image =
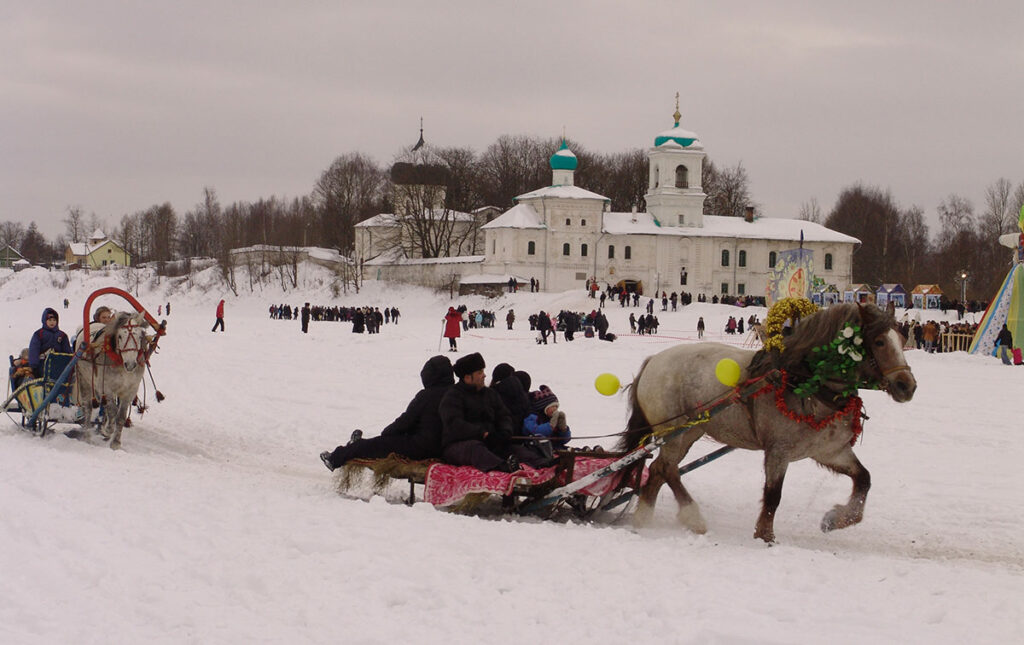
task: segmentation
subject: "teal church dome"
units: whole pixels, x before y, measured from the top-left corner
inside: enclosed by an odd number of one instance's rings
[[[694,142],[698,142],[698,137],[696,133],[680,128],[677,121],[675,127],[660,133],[656,136],[654,143],[656,147],[664,144],[667,142],[672,141],[685,148],[693,146]]]
[[[573,171],[577,169],[578,161],[574,153],[569,149],[565,140],[563,139],[560,149],[551,156],[549,162],[552,170],[568,170]]]

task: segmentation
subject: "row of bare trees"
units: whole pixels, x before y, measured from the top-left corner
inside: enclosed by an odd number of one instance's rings
[[[909,288],[921,283],[938,284],[951,300],[959,299],[961,271],[967,273],[967,299],[987,300],[1004,278],[1011,261],[1011,251],[998,243],[998,236],[1018,231],[1018,214],[1024,202],[1024,181],[1014,188],[1009,180],[1001,177],[985,189],[985,204],[979,213],[968,199],[955,194],[948,195],[938,206],[940,228],[936,236],[931,235],[922,209],[917,206],[901,208],[888,190],[857,184],[843,190],[823,223],[830,228],[857,237],[863,243],[854,253],[853,276],[855,281],[878,285],[884,283],[900,283]],[[800,218],[822,222],[821,208],[812,200],[803,205]]]
[[[549,157],[560,145],[561,139],[503,135],[481,152],[468,148],[428,146],[401,151],[395,161],[431,172],[431,183],[442,177],[440,194],[411,187],[408,175],[401,181],[364,154],[351,153],[340,156],[319,176],[309,196],[290,199],[272,197],[222,206],[213,187],[204,187],[200,201],[182,214],[165,202],[122,217],[114,229],[107,232],[131,253],[135,263],[205,256],[226,260],[230,249],[260,244],[328,247],[349,255],[355,244],[355,224],[379,213],[404,213],[403,228],[396,241],[407,253],[428,257],[477,252],[480,241],[454,226],[458,215],[485,206],[510,208],[516,196],[551,184]],[[948,293],[959,293],[952,280],[962,269],[970,273],[970,294],[981,299],[988,296],[1005,273],[1008,251],[996,244],[997,235],[1016,230],[1016,215],[1024,199],[1024,183],[1014,187],[1009,180],[999,179],[986,189],[985,202],[978,213],[968,199],[950,194],[937,208],[941,229],[932,236],[920,206],[901,207],[889,191],[857,183],[843,190],[827,214],[813,198],[802,206],[800,216],[863,240],[854,257],[853,278],[859,282],[939,283]],[[579,161],[575,184],[609,197],[614,211],[644,210],[648,175],[647,151],[636,149],[613,154],[595,153],[577,142],[567,141]],[[65,234],[50,244],[34,224],[0,222],[0,247],[9,244],[35,263],[63,259],[65,243],[84,241],[101,223],[98,217],[76,206],[65,213]],[[741,164],[722,168],[706,158],[702,184],[707,195],[706,214],[741,216],[753,201],[745,168]]]

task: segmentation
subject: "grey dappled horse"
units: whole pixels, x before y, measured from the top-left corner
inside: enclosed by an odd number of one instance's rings
[[[631,417],[619,447],[634,449],[646,435],[680,425],[694,408],[716,399],[728,389],[715,378],[716,363],[723,358],[733,358],[742,368],[741,383],[780,368],[788,374],[790,388],[771,391],[745,402],[733,404],[706,422],[695,426],[666,443],[650,467],[650,478],[642,490],[634,521],[639,527],[650,523],[661,484],[668,483],[679,506],[677,521],[697,533],[704,533],[707,527],[698,507],[682,483],[677,467],[695,441],[705,434],[722,443],[739,448],[764,451],[764,497],[754,536],[771,543],[775,540],[773,522],[788,464],[808,457],[833,472],[851,477],[854,486],[848,503],[834,506],[822,519],[821,528],[824,532],[861,522],[871,476],[854,454],[852,443],[861,410],[843,415],[817,430],[792,415],[821,420],[835,414],[851,399],[832,396],[852,384],[827,381],[820,396],[801,398],[791,388],[811,374],[805,360],[815,347],[829,344],[848,322],[859,325],[867,354],[857,367],[857,381],[875,379],[897,403],[911,400],[917,385],[902,351],[903,341],[891,316],[876,307],[849,303],[831,306],[801,320],[785,340],[785,351],[746,350],[717,343],[700,343],[675,346],[646,359],[631,387]]]
[[[121,435],[126,422],[130,406],[135,398],[146,369],[145,360],[149,342],[144,331],[149,325],[142,313],[117,312],[103,329],[97,333],[98,323],[91,323],[89,329],[84,329],[76,342],[76,352],[82,342],[89,342],[90,347],[76,365],[75,398],[79,406],[87,412],[100,402],[104,408],[103,421],[98,430],[109,442],[113,450],[121,447]]]

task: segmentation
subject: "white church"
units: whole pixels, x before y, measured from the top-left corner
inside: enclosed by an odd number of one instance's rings
[[[705,196],[701,185],[704,149],[696,133],[680,128],[677,108],[674,127],[658,134],[648,152],[650,164],[646,212],[611,212],[609,199],[574,184],[577,158],[565,144],[550,157],[553,184],[516,197],[516,205],[482,226],[484,255],[430,259],[375,259],[364,263],[364,277],[408,281],[435,286],[485,284],[500,285],[515,277],[522,288],[535,278],[545,292],[585,288],[588,279],[596,280],[602,288],[607,284],[638,288],[645,294],[685,291],[697,295],[763,296],[780,252],[799,247],[803,236],[803,248],[813,251],[813,275],[841,290],[851,282],[853,252],[860,240],[811,222],[794,219],[755,217],[751,208],[745,217],[703,215]]]

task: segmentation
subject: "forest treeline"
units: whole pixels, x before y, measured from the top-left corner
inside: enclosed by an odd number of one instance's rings
[[[340,155],[319,176],[308,195],[292,198],[272,196],[222,205],[213,187],[203,187],[196,205],[182,213],[165,202],[125,215],[106,233],[131,253],[135,264],[199,257],[225,258],[229,249],[261,244],[329,247],[348,255],[354,247],[355,224],[377,214],[394,212],[396,191],[389,166],[382,166],[366,155],[357,152]],[[959,294],[958,275],[967,271],[969,297],[987,298],[1005,274],[1010,252],[996,243],[998,235],[1016,230],[1017,213],[1024,202],[1024,181],[1016,185],[1000,177],[984,190],[984,204],[976,206],[955,193],[944,198],[938,209],[939,231],[930,231],[920,206],[901,206],[889,190],[856,182],[844,189],[826,214],[814,198],[804,203],[798,216],[859,238],[863,243],[854,253],[853,281],[870,283],[899,282],[908,287],[921,283],[937,283],[949,294]],[[470,212],[483,206],[512,207],[513,197],[551,184],[550,157],[562,140],[504,134],[481,153],[469,148],[428,146],[400,153],[395,159],[439,168],[446,186],[444,209],[453,212]],[[644,210],[648,179],[647,150],[634,149],[612,154],[595,153],[577,142],[567,141],[579,161],[575,184],[610,198],[612,211]],[[0,248],[9,244],[33,263],[61,262],[67,243],[85,241],[95,228],[107,228],[109,223],[80,206],[69,206],[63,220],[65,232],[50,242],[34,223],[0,222]],[[746,206],[757,204],[743,163],[723,168],[706,158],[703,170],[706,214],[742,216]]]

